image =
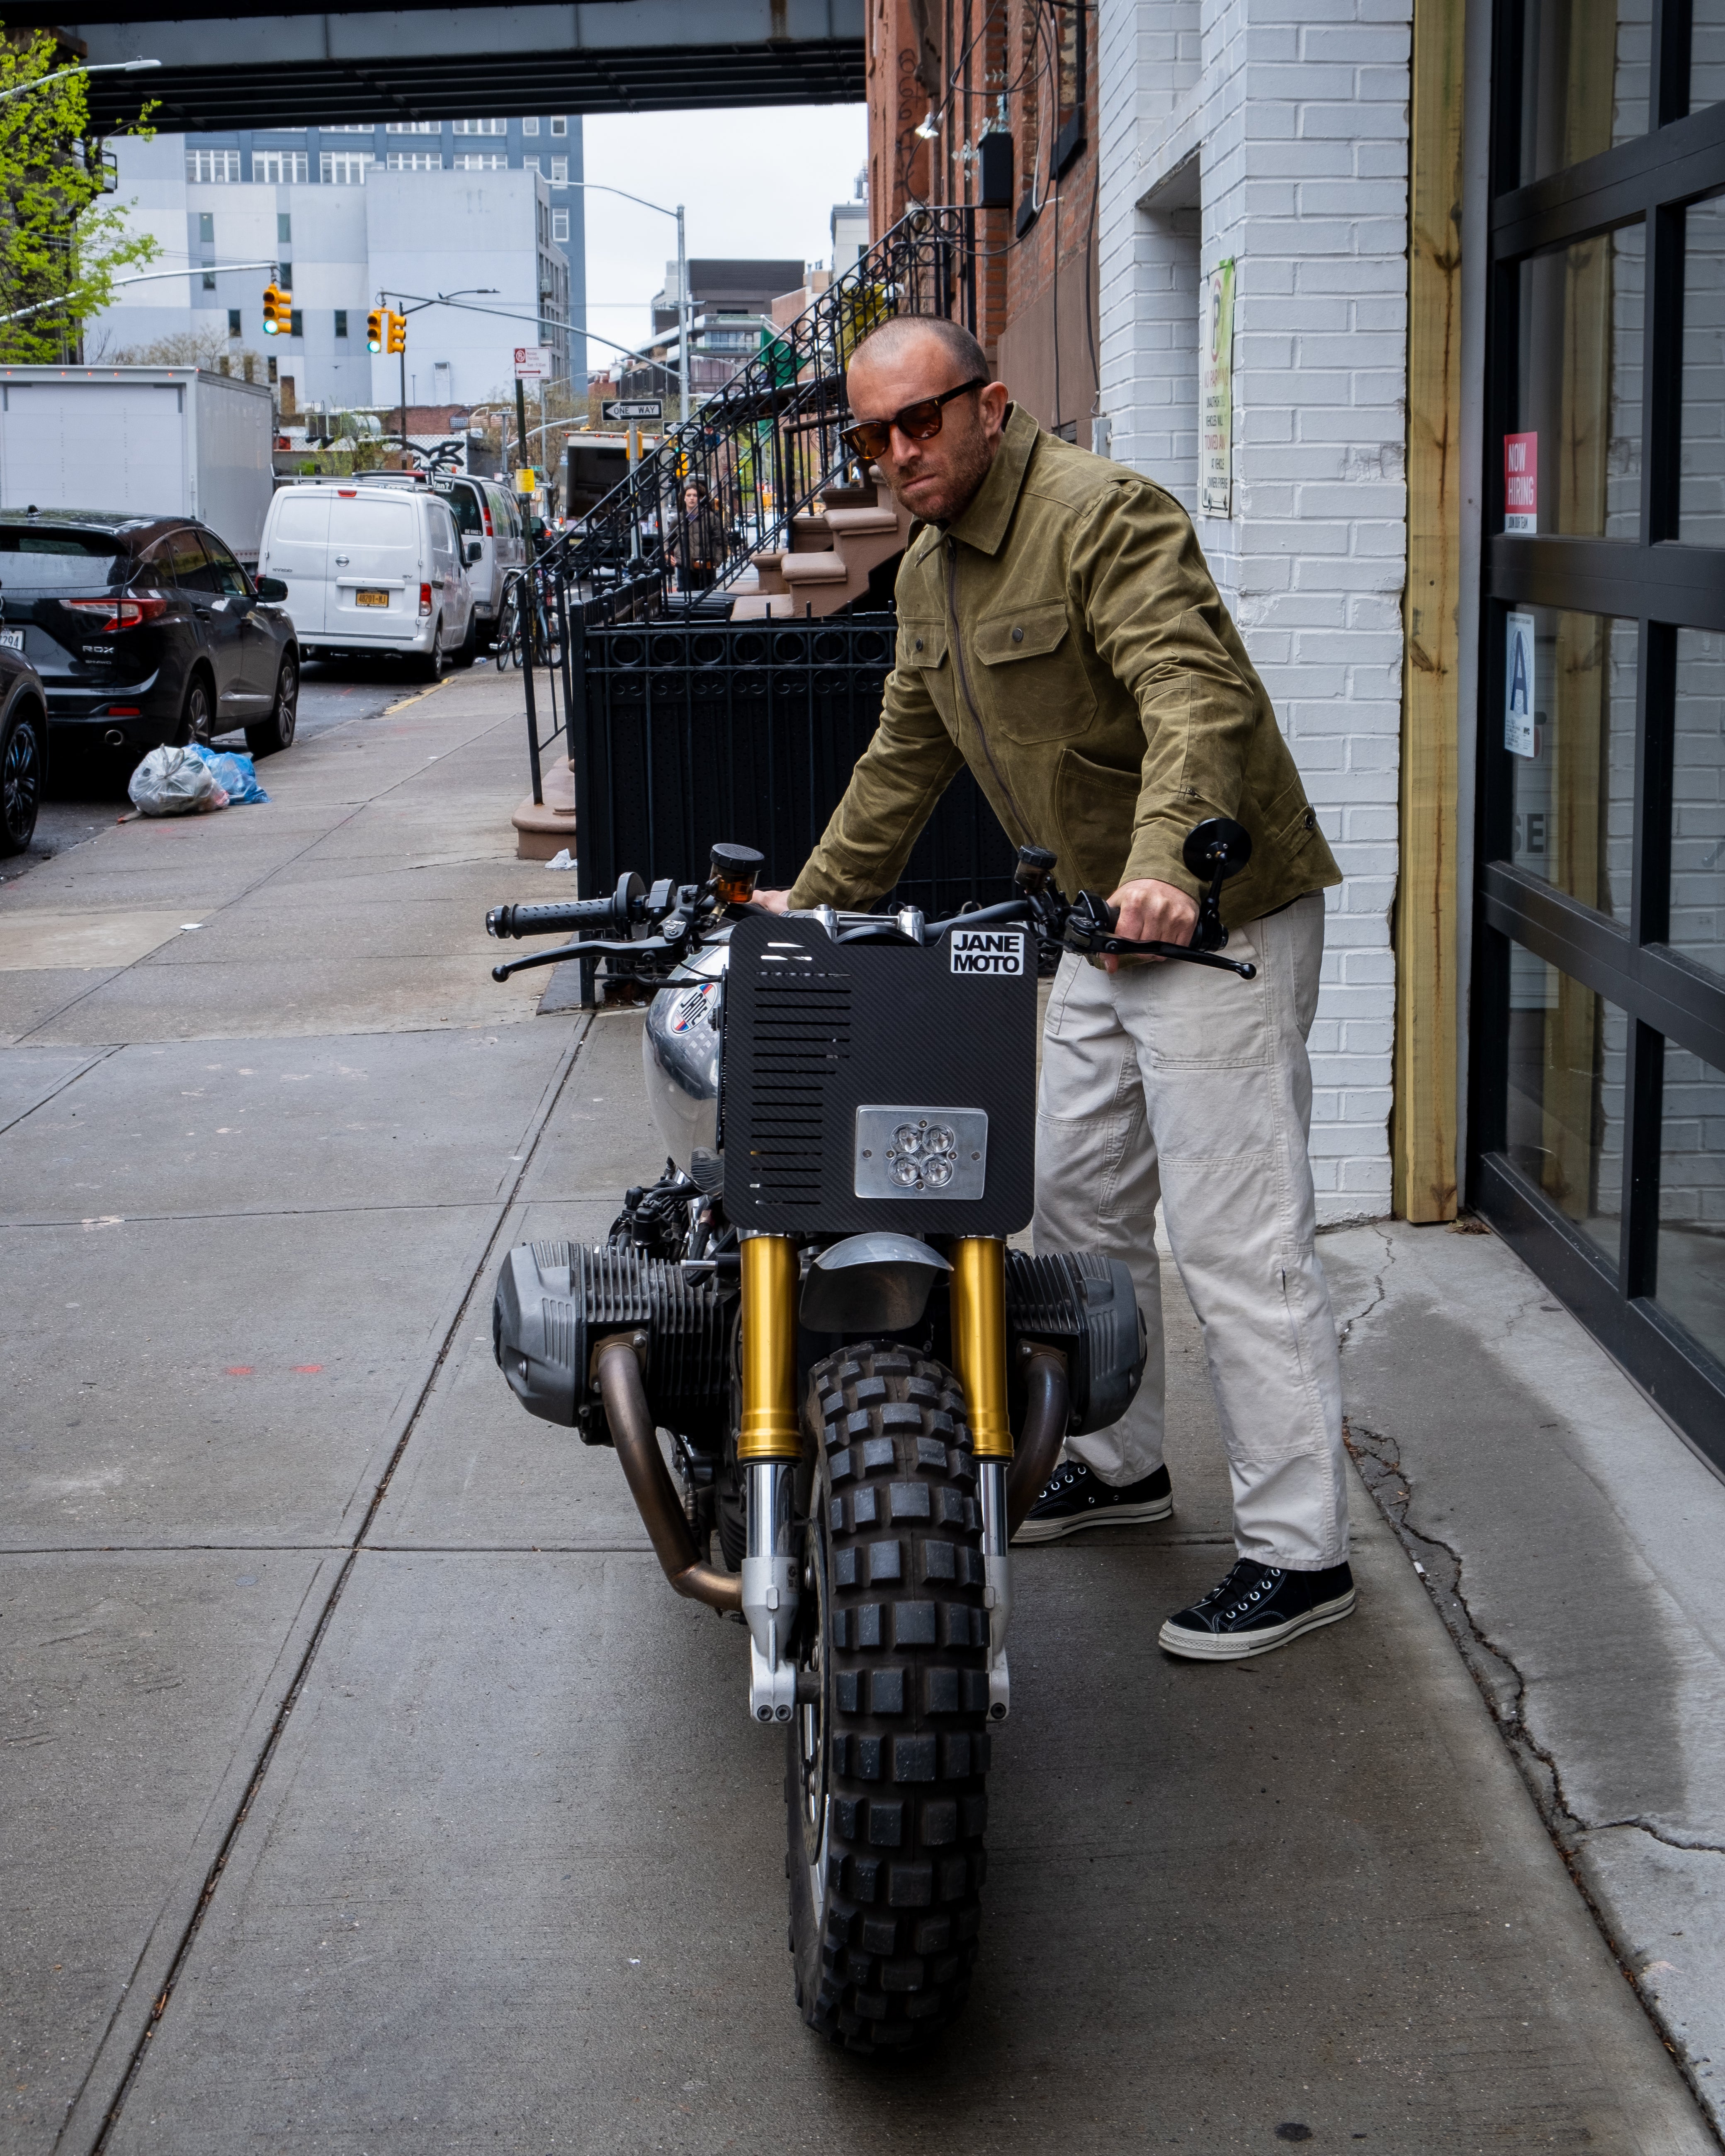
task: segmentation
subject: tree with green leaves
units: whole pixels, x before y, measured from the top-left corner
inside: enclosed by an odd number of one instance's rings
[[[34,31],[0,36],[0,363],[54,362],[76,358],[85,323],[110,303],[118,272],[155,259],[161,249],[153,236],[129,229],[123,206],[103,203],[109,180],[100,139],[90,128],[87,78],[76,71],[45,81],[68,64],[66,54],[50,31]],[[126,132],[151,135],[146,104]]]

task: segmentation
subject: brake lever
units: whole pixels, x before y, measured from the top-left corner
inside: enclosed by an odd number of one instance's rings
[[[493,980],[501,983],[521,971],[556,964],[573,958],[609,957],[636,960],[644,957],[678,959],[686,952],[687,934],[671,938],[660,937],[632,941],[585,940],[495,965],[490,970]]]
[[[1214,969],[1227,971],[1246,981],[1255,978],[1256,968],[1251,963],[1230,960],[1214,952],[1158,941],[1135,942],[1112,934],[1117,911],[1092,892],[1081,891],[1067,917],[1063,947],[1085,955],[1106,957],[1145,956],[1196,964]]]

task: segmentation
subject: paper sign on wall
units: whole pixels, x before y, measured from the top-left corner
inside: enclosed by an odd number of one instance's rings
[[[1536,619],[1531,613],[1511,613],[1506,616],[1507,640],[1505,682],[1504,746],[1510,753],[1530,758],[1537,755],[1535,648]]]
[[[1538,526],[1538,433],[1507,434],[1504,438],[1505,533],[1535,535]]]
[[[1201,511],[1204,515],[1226,518],[1231,516],[1231,367],[1235,263],[1231,258],[1220,263],[1206,280],[1202,375]]]

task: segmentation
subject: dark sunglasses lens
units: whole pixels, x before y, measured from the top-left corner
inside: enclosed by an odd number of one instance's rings
[[[943,416],[940,399],[930,398],[906,407],[897,416],[896,424],[910,439],[918,441],[929,440],[941,433]]]
[[[881,423],[864,423],[844,430],[841,438],[852,454],[860,458],[874,459],[884,454],[889,445],[890,428]]]

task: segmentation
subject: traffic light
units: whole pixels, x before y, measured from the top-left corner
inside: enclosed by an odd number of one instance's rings
[[[383,352],[385,341],[384,326],[387,314],[383,309],[373,308],[367,315],[367,344],[369,353],[377,354]]]
[[[273,282],[265,287],[263,299],[264,331],[266,336],[290,334],[292,307],[291,293]]]
[[[387,352],[392,355],[405,353],[407,346],[407,322],[404,316],[392,311],[386,316]]]

